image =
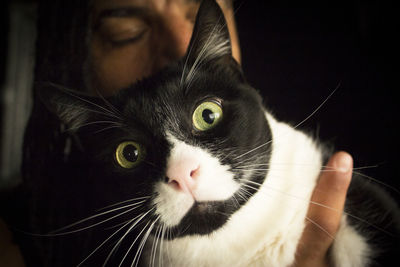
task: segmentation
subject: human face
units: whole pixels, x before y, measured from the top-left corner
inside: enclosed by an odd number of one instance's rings
[[[159,70],[167,64],[184,56],[190,40],[196,15],[201,1],[196,0],[93,0],[89,43],[90,47],[89,66],[89,86],[92,91],[96,90],[105,95],[112,95],[116,90],[126,87],[140,79],[150,75]],[[227,23],[231,38],[233,57],[240,63],[240,55],[238,39],[236,30],[232,0],[219,0],[217,1],[224,13]]]

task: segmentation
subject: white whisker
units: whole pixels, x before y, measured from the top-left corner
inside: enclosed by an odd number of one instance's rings
[[[142,203],[136,203],[134,204],[128,205],[123,207],[117,208],[113,210],[104,212],[87,218],[67,226],[60,229],[54,231],[49,234],[43,236],[49,236],[49,237],[66,235],[86,230],[94,227],[121,216],[138,208],[138,206]],[[84,222],[95,218],[109,213],[114,212],[117,210],[123,209],[132,206],[136,206],[132,208],[117,214],[111,217],[99,222],[86,227],[81,228],[76,230],[66,232],[58,233],[57,232],[67,229]]]
[[[118,241],[114,246],[108,255],[103,265],[103,267],[106,265],[111,256],[117,248],[122,242],[126,236],[130,233],[135,226],[142,221],[145,216],[150,213],[153,209],[151,209],[145,213],[138,219],[133,223],[132,224],[129,228]]]
[[[144,197],[140,197],[126,200],[113,204],[107,206],[99,209],[96,211],[99,211],[122,204],[129,202],[135,201],[138,200],[148,199],[152,197],[150,196],[146,196]]]
[[[104,128],[95,132],[95,134],[97,134],[101,132],[105,132],[104,131],[116,128],[121,128],[121,126],[117,125],[119,126],[115,125],[117,126],[112,126]]]
[[[124,228],[136,219],[134,218],[128,222],[116,231],[106,239],[97,247],[83,260],[75,267],[77,267],[81,266],[87,260],[95,253],[106,243],[114,236]]]
[[[83,127],[98,124],[109,124],[120,127],[123,127],[124,125],[118,122],[112,121],[92,121],[94,122],[83,123],[85,124],[80,124],[76,127],[71,127],[66,130],[68,131],[72,131],[77,130]]]
[[[325,229],[319,224],[316,222],[312,220],[308,217],[306,216],[305,218],[314,225],[322,231],[327,235],[333,240],[335,240],[334,236],[333,236]]]
[[[390,185],[372,177],[364,174],[360,172],[354,172],[354,171],[352,172],[358,175],[368,179],[383,186],[388,188],[392,190],[398,194],[400,194],[400,191],[396,188]]]
[[[271,143],[273,141],[271,140],[269,141],[267,141],[267,142],[260,145],[240,155],[234,158],[235,159],[237,159],[249,154],[250,153],[251,153]]]
[[[158,216],[156,220],[152,223],[148,230],[142,239],[141,244],[140,242],[139,248],[136,253],[131,265],[131,267],[134,266],[136,267],[137,266],[139,262],[140,256],[148,238],[151,232],[154,227],[155,223],[159,220],[160,216]]]
[[[147,227],[150,223],[150,222],[149,220],[146,224],[136,237],[129,248],[128,249],[124,256],[123,257],[119,265],[119,267],[123,266],[122,265],[129,253],[132,249],[134,245],[141,235],[146,229]]]
[[[162,227],[162,232],[160,245],[159,254],[159,260],[158,265],[159,267],[163,266],[163,254],[164,256],[163,251],[164,241],[166,233],[167,228],[165,224],[163,222]]]
[[[295,129],[302,125],[304,123],[314,115],[332,96],[338,89],[339,88],[341,84],[339,83],[337,86],[326,98],[312,113],[299,123],[293,127]]]
[[[98,108],[115,117],[116,118],[120,118],[111,111],[104,107],[93,102],[83,98],[78,95],[70,90],[60,85],[52,83],[48,83],[59,89],[65,93],[82,101],[89,104],[94,106]]]
[[[120,116],[122,115],[119,110],[112,105],[101,93],[97,88],[96,91],[97,94],[103,101],[111,110],[115,115]]]

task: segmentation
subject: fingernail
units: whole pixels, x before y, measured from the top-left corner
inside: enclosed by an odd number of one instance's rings
[[[349,172],[352,168],[353,160],[351,156],[347,153],[342,152],[340,155],[336,160],[336,169],[340,172],[345,173]]]

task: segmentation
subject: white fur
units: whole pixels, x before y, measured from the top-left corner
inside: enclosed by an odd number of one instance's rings
[[[368,266],[369,260],[372,252],[370,247],[367,245],[365,237],[358,234],[356,230],[347,223],[347,218],[345,214],[342,218],[340,227],[335,237],[335,241],[332,247],[332,253],[333,257],[332,261],[335,267],[339,267],[344,266],[349,267]]]
[[[161,261],[164,266],[286,266],[293,264],[297,245],[303,231],[306,213],[309,205],[309,201],[321,169],[322,161],[321,154],[317,146],[311,138],[287,125],[276,121],[271,115],[266,114],[273,135],[272,150],[268,174],[262,187],[246,204],[238,210],[224,226],[211,234],[204,236],[188,236],[164,242],[156,257],[160,257],[155,262]],[[361,259],[368,250],[364,241],[344,220],[335,241],[334,252],[334,260],[338,266],[363,266]],[[158,212],[163,222],[168,225],[175,225],[185,215],[191,202],[187,199],[187,203],[181,206],[182,196],[173,197],[163,185],[159,185],[160,196],[156,203]],[[181,149],[187,149],[190,153],[195,152],[208,160],[212,166],[209,171],[218,171],[215,160],[209,159],[206,152],[175,140],[175,146],[172,157]],[[162,203],[172,197],[174,203],[165,208]],[[222,194],[221,199],[234,193],[230,190],[228,194]],[[175,220],[166,219],[174,214]],[[360,249],[360,254],[355,252],[356,247]],[[231,185],[231,190],[236,187]],[[343,254],[343,250],[348,250]]]

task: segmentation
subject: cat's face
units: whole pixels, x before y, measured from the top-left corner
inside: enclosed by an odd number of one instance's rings
[[[140,200],[140,205],[125,215],[128,221],[142,225],[161,225],[167,227],[172,234],[169,238],[193,234],[207,234],[219,228],[254,194],[266,175],[266,171],[253,170],[250,166],[268,162],[271,137],[259,94],[244,82],[240,69],[231,56],[227,30],[219,10],[212,1],[207,1],[200,10],[191,43],[186,57],[155,75],[121,91],[116,95],[107,99],[79,96],[67,91],[52,88],[42,89],[42,99],[73,131],[82,144],[83,158],[77,167],[88,170],[78,186],[85,193],[85,198],[92,199],[98,208],[132,199]],[[85,192],[84,188],[90,188],[90,193]]]

